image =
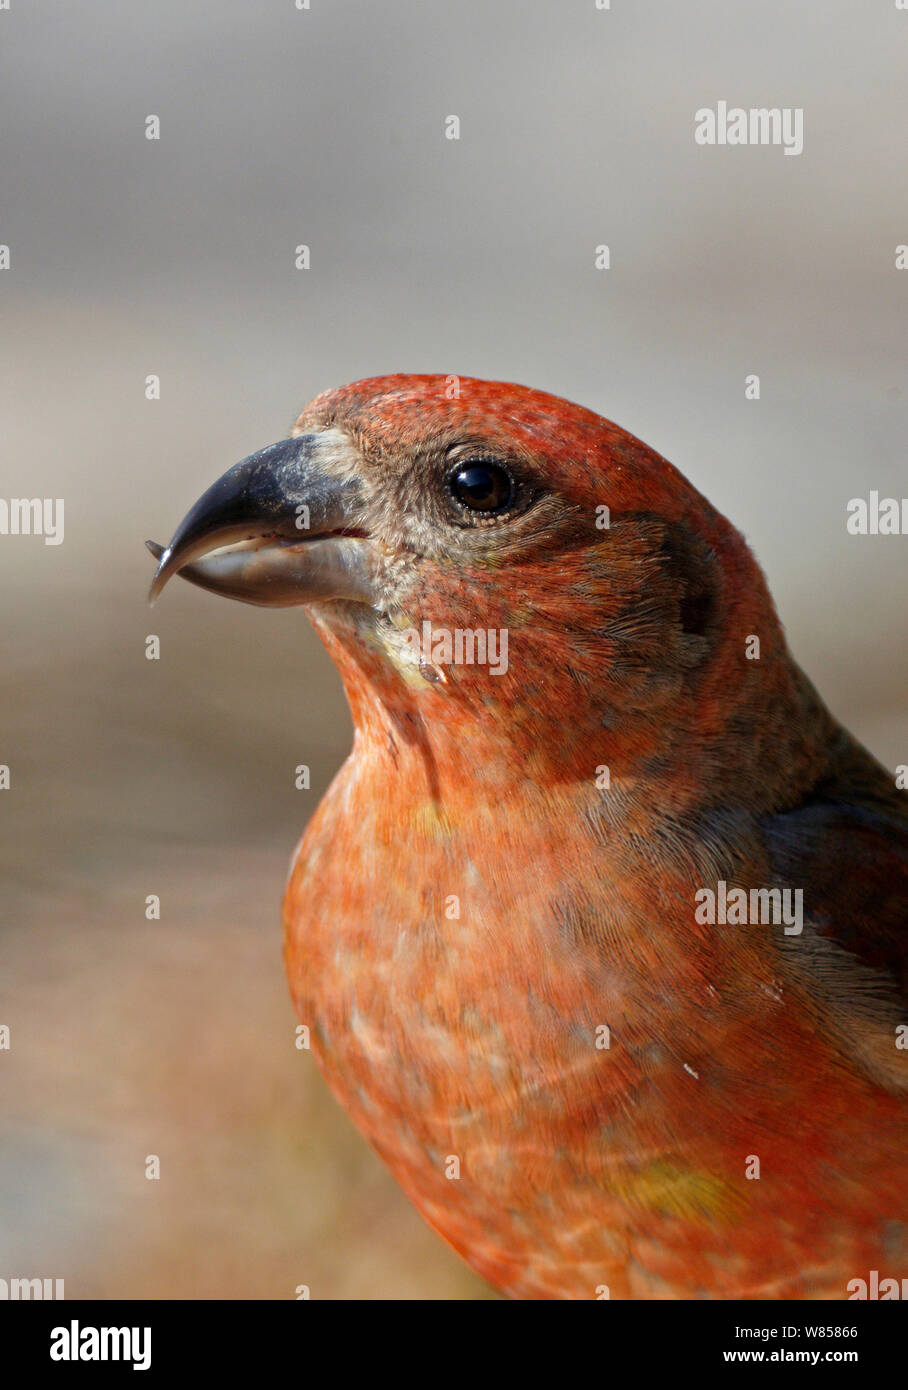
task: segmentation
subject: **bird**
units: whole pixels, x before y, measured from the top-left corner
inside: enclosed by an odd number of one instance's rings
[[[875,1270],[879,1286],[908,1274],[908,1217],[902,1173],[908,1069],[905,928],[908,911],[908,810],[897,780],[838,723],[792,657],[765,578],[746,540],[664,456],[595,412],[535,388],[456,375],[393,373],[317,394],[286,437],[234,465],[192,506],[167,547],[155,544],[154,598],[173,574],[219,595],[263,606],[303,606],[340,673],[353,718],[353,748],[302,834],[283,898],[284,959],[294,1007],[329,1087],[426,1220],[501,1295],[522,1300],[850,1299]]]

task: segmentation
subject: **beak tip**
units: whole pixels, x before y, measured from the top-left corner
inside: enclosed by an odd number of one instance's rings
[[[151,583],[148,594],[149,606],[153,606],[170,576],[169,563],[171,559],[171,548],[165,548],[154,542],[149,540],[145,543],[152,556],[159,562]]]

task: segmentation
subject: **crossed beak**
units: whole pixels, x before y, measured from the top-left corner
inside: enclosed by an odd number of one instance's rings
[[[334,432],[306,434],[270,445],[233,466],[205,492],[183,519],[166,549],[149,540],[147,547],[159,562],[148,596],[153,603],[173,573],[219,595],[262,606],[289,606],[330,599],[373,602],[376,552],[362,523],[362,486],[360,480],[339,468]]]

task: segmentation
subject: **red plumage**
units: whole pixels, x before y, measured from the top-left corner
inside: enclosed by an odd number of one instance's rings
[[[743,538],[667,461],[615,425],[565,401],[517,386],[456,378],[387,376],[322,395],[299,417],[293,441],[347,499],[301,543],[273,501],[259,507],[243,474],[248,536],[207,505],[187,519],[161,563],[210,588],[267,603],[266,572],[292,603],[291,576],[342,675],[356,726],[354,749],[305,832],[284,896],[285,957],[293,998],[330,1086],[428,1220],[493,1284],[516,1297],[766,1298],[848,1297],[847,1284],[876,1268],[899,1278],[905,1271],[904,1116],[904,925],[908,900],[908,815],[890,776],[835,722],[789,654],[765,581]],[[802,895],[801,931],[774,922],[708,923],[696,904],[719,886]],[[405,643],[428,622],[432,630],[506,633],[507,666],[408,660]],[[329,553],[313,598],[314,541]],[[288,511],[299,495],[280,473]],[[493,486],[507,505],[487,508]]]

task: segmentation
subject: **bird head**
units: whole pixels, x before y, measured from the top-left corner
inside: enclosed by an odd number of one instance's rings
[[[720,746],[732,718],[775,699],[780,732],[795,694],[787,654],[765,581],[743,538],[669,462],[629,433],[585,408],[523,386],[458,377],[396,375],[360,381],[319,395],[300,415],[289,438],[251,455],[214,483],[189,512],[166,549],[148,544],[159,560],[151,596],[175,573],[208,590],[258,605],[305,605],[342,674],[357,726],[384,738],[389,728],[432,733],[453,761],[477,769],[499,744],[532,775],[577,776],[594,762],[653,768],[685,754],[721,763]],[[747,659],[747,637],[760,638],[761,660]]]

